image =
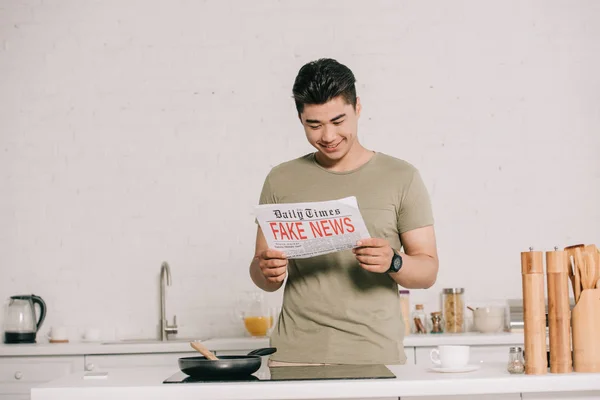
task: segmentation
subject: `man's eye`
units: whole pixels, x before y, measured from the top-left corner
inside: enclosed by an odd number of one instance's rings
[[[343,121],[336,121],[335,120],[334,125],[338,125],[342,124],[345,120],[341,120]]]
[[[320,125],[315,126],[311,125],[310,126],[309,124],[310,128],[315,129],[319,129],[320,127]]]

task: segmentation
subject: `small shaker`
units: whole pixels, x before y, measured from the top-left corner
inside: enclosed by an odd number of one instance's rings
[[[525,371],[525,365],[522,348],[520,347],[510,347],[509,352],[509,358],[508,362],[507,369],[510,374],[523,374]]]

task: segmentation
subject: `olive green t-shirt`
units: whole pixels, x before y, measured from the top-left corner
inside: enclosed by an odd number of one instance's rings
[[[406,360],[403,347],[404,327],[398,295],[398,287],[388,274],[369,272],[361,268],[351,250],[346,250],[310,258],[289,260],[287,280],[284,289],[282,309],[277,323],[271,335],[271,344],[278,351],[271,356],[272,360],[286,362],[351,364],[403,364]],[[381,153],[375,153],[369,161],[355,170],[344,172],[329,171],[319,165],[313,153],[275,166],[266,177],[260,198],[260,204],[291,203],[334,200],[350,196],[357,197],[359,208],[371,237],[387,239],[394,249],[401,250],[400,233],[434,224],[429,195],[417,169],[407,162]]]

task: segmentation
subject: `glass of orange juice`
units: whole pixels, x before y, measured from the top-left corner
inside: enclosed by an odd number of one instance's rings
[[[270,333],[274,323],[271,308],[269,308],[265,300],[262,292],[243,292],[238,299],[238,315],[242,318],[246,331],[253,337],[265,337]]]

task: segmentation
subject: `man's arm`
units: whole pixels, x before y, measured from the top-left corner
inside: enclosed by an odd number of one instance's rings
[[[281,287],[286,275],[287,267],[287,261],[281,252],[268,249],[268,245],[259,225],[257,228],[255,251],[255,255],[250,265],[249,272],[252,279],[256,286],[268,292],[273,292],[277,290]]]
[[[438,272],[438,259],[435,232],[433,226],[427,226],[402,233],[400,237],[405,253],[401,254],[403,261],[402,267],[398,273],[389,273],[390,277],[402,287],[412,289],[429,288],[435,283]],[[388,241],[380,238],[362,239],[357,243],[358,247],[353,250],[361,267],[371,272],[384,273],[389,269],[393,255],[393,250]]]
[[[399,272],[389,274],[397,284],[405,288],[412,289],[430,288],[436,282],[439,266],[435,233],[433,226],[427,226],[408,231],[400,235],[401,240],[405,253],[401,254],[403,261],[402,267]]]

